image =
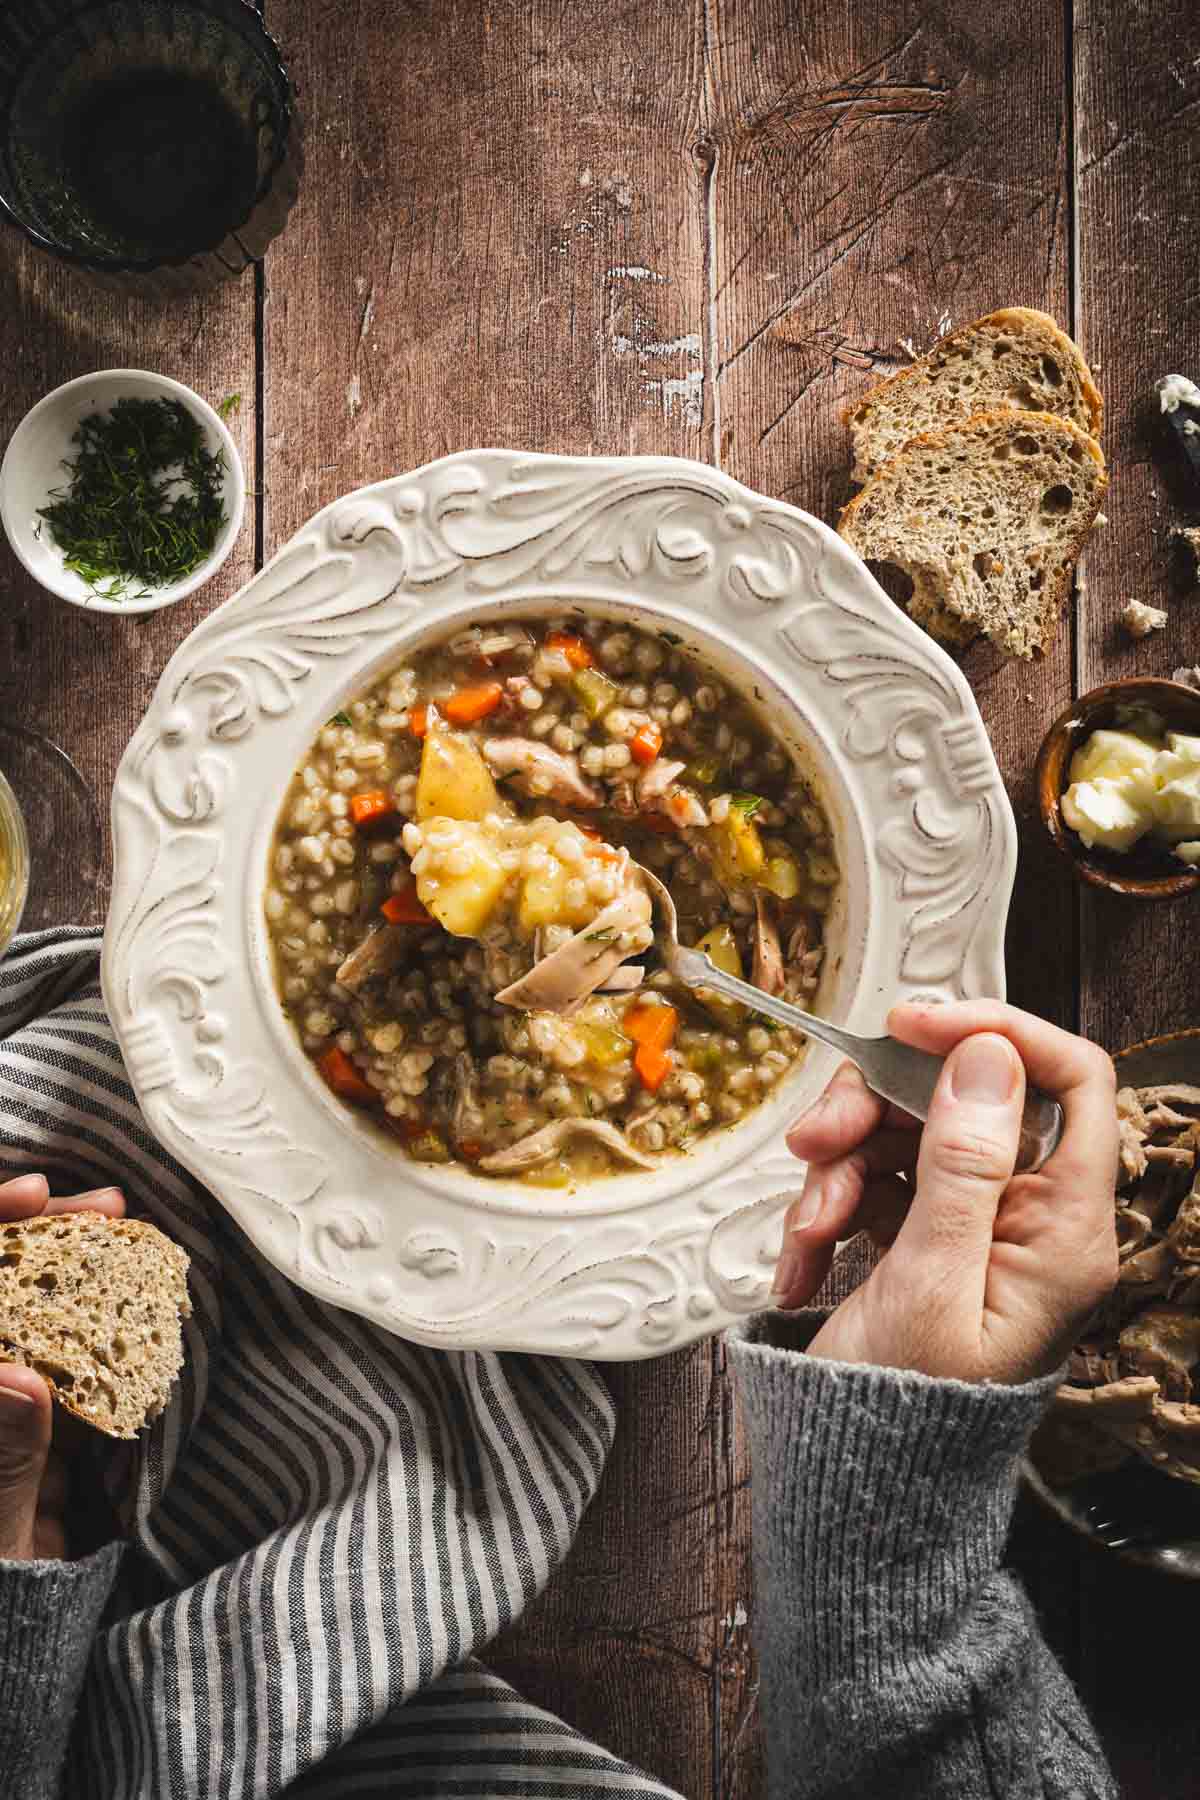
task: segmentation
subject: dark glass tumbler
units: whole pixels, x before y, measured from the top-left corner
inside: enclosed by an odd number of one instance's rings
[[[290,85],[276,45],[248,0],[17,0],[0,12],[0,211],[37,245],[119,287],[166,292],[207,287],[244,270],[282,229],[296,196],[302,164],[301,135]]]

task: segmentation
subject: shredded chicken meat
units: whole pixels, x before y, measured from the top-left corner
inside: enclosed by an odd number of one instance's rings
[[[1120,1263],[1116,1287],[1099,1309],[1071,1358],[1067,1378],[1034,1442],[1034,1457],[1048,1478],[1061,1486],[1137,1455],[1167,1475],[1200,1483],[1200,1086],[1177,1084],[1119,1090],[1116,1103],[1120,1132],[1120,1185],[1115,1200]]]

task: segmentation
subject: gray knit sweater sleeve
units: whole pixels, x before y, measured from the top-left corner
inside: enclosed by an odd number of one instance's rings
[[[96,1632],[120,1562],[122,1546],[115,1543],[80,1561],[0,1562],[0,1794],[7,1800],[53,1800],[58,1794],[64,1756]]]
[[[1094,1733],[1072,1688],[1041,1638],[1027,1598],[1000,1566],[1014,1499],[1017,1460],[1055,1384],[1055,1378],[1018,1387],[977,1385],[813,1358],[771,1341],[785,1330],[793,1342],[807,1343],[821,1315],[756,1320],[729,1334],[730,1353],[744,1402],[751,1444],[759,1649],[771,1800],[858,1800],[887,1794],[914,1800],[1111,1800],[1117,1791]]]

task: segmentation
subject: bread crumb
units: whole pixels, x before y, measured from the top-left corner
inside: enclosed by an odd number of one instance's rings
[[[1122,625],[1132,638],[1139,639],[1147,637],[1151,632],[1165,628],[1167,621],[1167,613],[1165,609],[1156,608],[1132,598],[1124,608],[1120,616]]]
[[[1193,575],[1200,584],[1200,527],[1173,527],[1172,536],[1175,541],[1182,544],[1193,560]]]
[[[1095,516],[1094,522],[1094,527],[1098,529],[1107,527],[1109,520],[1106,514],[1102,511],[1098,511]]]
[[[1200,665],[1178,667],[1172,671],[1171,680],[1200,691]]]

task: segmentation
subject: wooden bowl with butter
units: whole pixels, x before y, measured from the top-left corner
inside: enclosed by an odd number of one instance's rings
[[[1133,678],[1099,686],[1074,701],[1053,723],[1041,744],[1036,769],[1039,809],[1050,838],[1084,882],[1122,896],[1145,900],[1175,899],[1200,890],[1200,863],[1183,860],[1178,848],[1200,859],[1200,691],[1169,680]],[[1194,738],[1195,746],[1177,742]]]

